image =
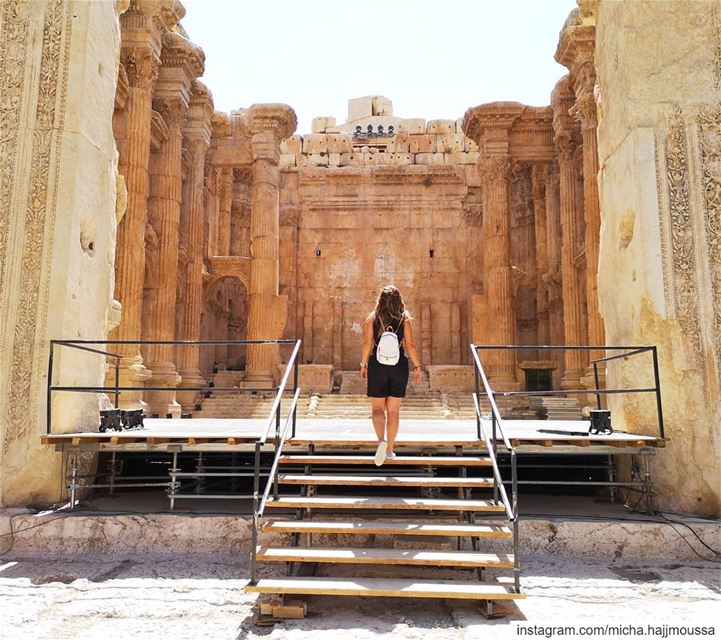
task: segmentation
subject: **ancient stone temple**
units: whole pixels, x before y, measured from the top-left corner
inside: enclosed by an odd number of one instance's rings
[[[397,117],[388,97],[352,97],[345,122],[320,116],[300,135],[292,107],[257,103],[228,113],[215,112],[211,89],[201,82],[206,56],[181,25],[185,10],[178,0],[73,1],[0,2],[0,468],[0,503],[13,504],[54,498],[61,459],[38,445],[47,410],[45,392],[49,339],[72,338],[167,342],[153,345],[119,344],[121,383],[137,390],[122,392],[120,405],[158,416],[193,414],[199,402],[197,391],[216,371],[236,370],[240,386],[270,388],[283,370],[284,356],[275,345],[175,346],[173,341],[299,338],[303,341],[301,377],[314,388],[327,392],[338,378],[357,376],[362,323],[383,283],[398,285],[412,314],[422,362],[433,389],[465,389],[473,379],[468,343],[532,345],[659,344],[669,434],[675,445],[664,457],[658,491],[668,507],[719,513],[719,442],[721,353],[719,225],[719,89],[721,85],[721,19],[717,3],[630,3],[581,1],[561,31],[555,59],[567,69],[542,107],[502,101],[474,106],[440,121]],[[548,388],[584,390],[594,385],[587,352],[523,350],[490,353],[487,371],[496,390],[514,390],[540,383]],[[77,353],[55,362],[55,374],[89,386],[113,375],[94,360]],[[98,400],[66,398],[51,407],[63,423],[90,428],[97,420]],[[647,405],[619,401],[611,406],[620,423],[642,424]],[[635,379],[635,370],[620,364],[604,371],[608,387]],[[691,477],[680,472],[692,458],[704,471]],[[692,51],[683,47],[689,36],[699,45]]]

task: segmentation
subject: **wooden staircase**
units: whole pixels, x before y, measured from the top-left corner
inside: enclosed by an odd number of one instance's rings
[[[379,468],[374,465],[372,453],[347,452],[339,444],[334,451],[330,442],[309,444],[307,454],[279,454],[275,494],[267,497],[266,508],[295,515],[259,522],[259,530],[266,534],[287,534],[285,546],[256,546],[254,563],[285,563],[287,576],[282,578],[257,578],[255,564],[252,579],[245,591],[283,595],[305,595],[473,599],[483,601],[490,613],[493,601],[522,598],[519,586],[519,565],[513,551],[517,546],[517,528],[510,510],[499,497],[491,455],[463,455],[463,447],[456,447],[457,456],[408,455],[405,450]],[[323,445],[324,455],[315,455],[315,445]],[[505,580],[495,574],[511,571]],[[343,575],[318,575],[329,572]]]

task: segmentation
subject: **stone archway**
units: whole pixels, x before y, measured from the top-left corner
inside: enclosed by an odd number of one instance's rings
[[[206,285],[204,292],[204,309],[201,324],[202,337],[206,340],[244,340],[247,336],[247,325],[249,301],[246,278],[235,275],[215,275]],[[246,358],[246,349],[242,347],[229,347],[218,345],[213,349],[206,349],[206,353],[201,353],[201,369],[208,373],[214,368],[239,370],[245,368]]]

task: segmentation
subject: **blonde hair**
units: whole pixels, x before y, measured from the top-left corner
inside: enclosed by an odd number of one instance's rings
[[[409,312],[405,309],[405,305],[400,291],[394,285],[385,285],[380,291],[377,298],[374,310],[366,317],[366,323],[373,323],[378,319],[381,333],[390,325],[397,331],[402,321],[413,319]]]

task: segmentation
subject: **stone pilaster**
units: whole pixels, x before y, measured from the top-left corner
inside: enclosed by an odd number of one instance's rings
[[[224,168],[220,170],[219,182],[218,209],[218,219],[216,248],[218,256],[230,256],[231,234],[231,215],[233,191],[233,169],[229,168]]]
[[[292,134],[297,125],[296,116],[292,109],[284,105],[255,105],[249,109],[252,153],[251,222],[250,232],[252,256],[249,295],[248,340],[278,339],[282,336],[287,314],[287,296],[279,296],[279,170],[278,166],[280,141]],[[251,385],[271,385],[279,362],[279,352],[276,345],[250,345],[248,349],[245,382]]]
[[[550,344],[550,331],[548,313],[549,307],[543,284],[543,276],[548,270],[548,260],[546,218],[546,181],[547,165],[534,165],[532,172],[532,192],[534,215],[534,226],[536,265],[537,283],[536,281],[538,324],[538,344]]]
[[[183,131],[190,156],[190,168],[188,176],[188,200],[182,203],[182,214],[187,220],[187,251],[188,255],[186,305],[182,318],[182,323],[179,329],[179,340],[200,341],[200,324],[203,307],[203,288],[204,224],[205,210],[204,193],[205,159],[210,140],[209,118],[212,112],[212,100],[206,88],[200,83],[196,82],[193,87],[188,118],[185,124]],[[184,346],[177,349],[178,371],[181,377],[181,387],[203,386],[206,382],[200,371],[200,351],[198,346]],[[197,392],[178,392],[177,396],[184,412],[192,411]]]
[[[149,194],[149,163],[151,139],[152,93],[157,78],[159,63],[159,39],[152,27],[152,17],[134,3],[122,21],[131,23],[136,42],[123,48],[122,59],[128,82],[128,90],[124,108],[126,137],[125,143],[121,148],[120,166],[123,171],[127,190],[127,210],[118,226],[115,267],[115,297],[122,305],[121,324],[109,335],[112,340],[140,340],[145,266],[145,228],[147,220],[147,202]],[[118,352],[124,356],[121,362],[120,386],[141,386],[151,375],[144,365],[139,345],[117,345]],[[146,408],[141,392],[130,392],[120,394],[120,406],[124,408]],[[108,383],[114,383],[114,376],[109,376]]]

